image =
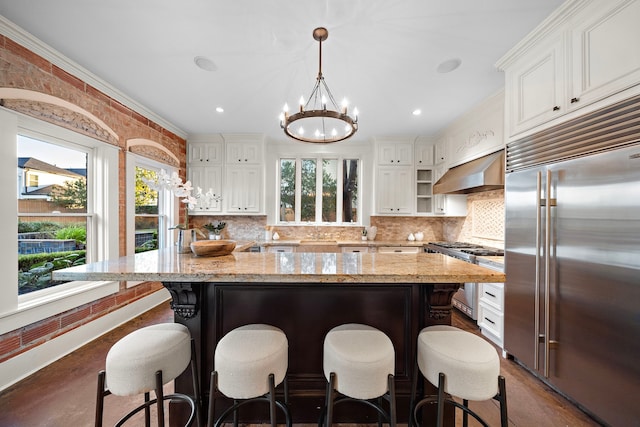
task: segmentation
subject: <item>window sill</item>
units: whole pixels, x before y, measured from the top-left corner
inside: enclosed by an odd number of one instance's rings
[[[60,285],[50,289],[19,297],[18,305],[15,311],[0,314],[0,335],[83,305],[119,292],[119,282],[108,281],[88,282],[75,281]]]

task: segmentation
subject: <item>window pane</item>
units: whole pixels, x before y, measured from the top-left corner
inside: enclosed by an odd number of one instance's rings
[[[158,192],[152,189],[145,183],[143,179],[146,179],[150,181],[157,181],[157,175],[156,171],[136,166],[135,171],[135,214],[158,214]]]
[[[67,147],[18,135],[18,195],[18,258],[19,280],[18,293],[23,294],[65,283],[51,281],[51,271],[85,263],[89,217],[76,215],[87,213],[87,175],[88,153]],[[26,214],[49,214],[49,216],[35,216]]]
[[[152,189],[146,184],[144,180],[157,181],[157,172],[154,170],[136,166],[135,171],[135,251],[140,252],[157,249],[158,247],[159,214],[158,205],[158,191]]]
[[[337,160],[323,160],[322,205],[322,222],[336,222],[337,202]]]
[[[301,221],[308,221],[315,222],[316,198],[316,159],[303,159],[301,173],[302,171],[301,205]]]
[[[296,164],[295,160],[289,159],[281,159],[280,164],[280,221],[295,221],[295,188],[296,168]]]
[[[343,160],[343,208],[342,217],[344,222],[357,222],[359,221],[357,208],[358,210],[358,160]]]

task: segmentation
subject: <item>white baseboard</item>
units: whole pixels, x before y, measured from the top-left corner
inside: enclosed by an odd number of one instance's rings
[[[106,315],[100,317],[84,325],[74,329],[47,342],[4,362],[0,363],[0,391],[1,391],[41,369],[113,329],[168,300],[170,296],[166,289],[162,289]]]

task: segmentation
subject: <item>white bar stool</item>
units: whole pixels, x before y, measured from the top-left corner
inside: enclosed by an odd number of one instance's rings
[[[409,427],[414,423],[418,424],[418,414],[421,407],[428,403],[437,403],[437,426],[441,427],[443,423],[444,404],[449,403],[463,411],[463,426],[468,426],[468,415],[473,416],[482,426],[488,427],[487,423],[468,407],[468,400],[482,401],[494,398],[500,403],[501,427],[508,426],[505,380],[500,374],[500,363],[498,353],[492,345],[480,337],[452,326],[438,325],[425,328],[420,332],[417,342],[417,365],[414,369],[411,397]],[[418,378],[418,371],[432,384],[438,387],[438,396],[428,396],[415,403]],[[463,400],[462,405],[454,400],[453,395]]]
[[[288,340],[283,331],[276,327],[264,324],[250,324],[231,330],[217,344],[214,356],[214,370],[211,374],[210,390],[207,427],[219,427],[229,415],[233,413],[234,426],[238,426],[238,409],[249,402],[264,401],[269,403],[271,426],[276,427],[276,408],[280,408],[284,413],[286,425],[290,427],[292,423],[288,407],[288,389],[286,376],[288,365]],[[215,409],[215,398],[221,394],[234,400],[233,405],[225,410],[214,423]],[[284,382],[284,403],[276,399],[275,388]]]
[[[200,396],[194,346],[189,331],[184,325],[173,323],[163,323],[142,328],[127,335],[114,344],[109,351],[106,358],[106,369],[99,372],[98,379],[95,426],[101,427],[104,407],[104,397],[110,394],[121,396],[129,396],[144,393],[145,402],[124,416],[115,426],[120,426],[140,411],[145,409],[145,425],[150,426],[150,406],[157,403],[158,426],[164,426],[164,400],[182,400],[190,406],[190,415],[186,425],[190,427],[195,419],[199,420],[196,425],[200,425]],[[179,393],[163,396],[163,385],[171,381],[181,374],[191,364],[194,388],[194,398]],[[156,399],[150,400],[150,390],[155,390]]]
[[[331,329],[325,337],[323,349],[323,369],[327,382],[325,406],[321,414],[318,425],[332,426],[334,406],[341,403],[351,401],[361,402],[371,407],[377,411],[379,425],[384,420],[392,426],[396,426],[396,403],[394,379],[395,365],[395,353],[393,345],[388,336],[381,331],[368,325],[358,324],[344,324]],[[382,399],[388,400],[388,410],[383,409]]]

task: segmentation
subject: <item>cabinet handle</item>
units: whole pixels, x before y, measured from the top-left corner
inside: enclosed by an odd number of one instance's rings
[[[573,103],[577,103],[579,100],[580,99],[576,97],[572,97],[574,98],[571,98],[570,102]]]
[[[495,322],[486,317],[484,317],[484,319],[492,324],[496,325],[495,324]]]
[[[561,109],[560,108],[559,106],[554,106],[553,109],[553,111],[557,111]]]
[[[393,161],[395,160],[390,160],[391,163],[395,162]]]
[[[484,293],[494,298],[496,297],[495,295],[489,292],[484,291],[486,292]]]
[[[249,160],[245,158],[244,161],[247,162]]]

